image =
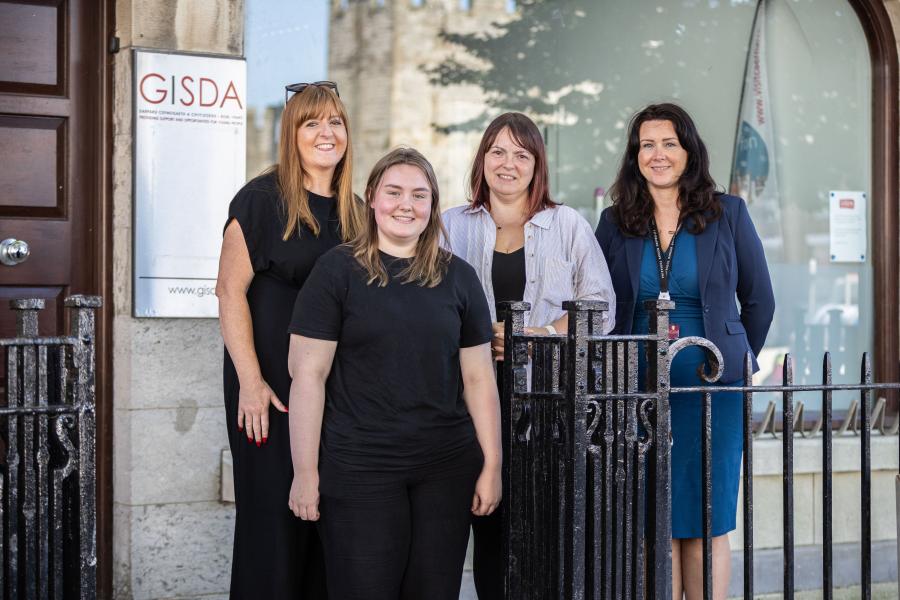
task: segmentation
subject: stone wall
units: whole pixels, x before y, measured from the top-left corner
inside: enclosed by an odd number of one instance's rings
[[[225,597],[228,591],[234,506],[220,503],[220,455],[227,442],[222,405],[221,380],[222,342],[215,319],[132,319],[132,98],[132,46],[238,55],[243,53],[243,3],[239,0],[213,0],[206,2],[146,0],[121,0],[116,3],[116,32],[122,48],[114,58],[113,156],[114,378],[114,595],[121,599]]]

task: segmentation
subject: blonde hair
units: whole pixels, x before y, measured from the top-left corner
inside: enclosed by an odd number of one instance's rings
[[[344,155],[335,168],[332,180],[332,188],[335,192],[342,239],[346,241],[355,238],[363,224],[363,209],[352,191],[352,149],[348,118],[343,104],[333,90],[321,86],[311,85],[301,92],[293,95],[287,103],[281,117],[278,163],[268,170],[276,174],[284,208],[285,224],[283,239],[287,240],[305,224],[317,237],[321,229],[309,206],[308,193],[304,185],[308,175],[304,168],[296,141],[296,130],[307,120],[335,115],[340,117],[347,131],[347,143]]]
[[[399,273],[404,283],[415,283],[424,287],[435,287],[441,282],[448,269],[452,254],[441,247],[442,236],[446,239],[447,234],[441,219],[438,183],[432,166],[424,156],[413,148],[401,147],[391,151],[377,162],[370,173],[365,190],[366,210],[365,224],[357,236],[350,244],[355,258],[368,274],[367,285],[375,282],[383,288],[391,280],[379,256],[377,226],[374,210],[371,206],[378,188],[386,172],[393,166],[408,165],[418,168],[425,175],[431,189],[431,202],[429,222],[417,241],[415,256],[407,267]]]

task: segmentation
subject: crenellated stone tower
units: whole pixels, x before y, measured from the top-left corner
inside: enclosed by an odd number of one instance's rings
[[[440,38],[440,31],[455,33],[491,32],[495,23],[504,23],[515,16],[507,11],[507,0],[472,0],[465,4],[458,0],[333,0],[331,8],[329,50],[329,77],[337,82],[351,120],[355,167],[354,184],[356,192],[362,194],[369,170],[384,153],[399,144],[417,147],[432,163],[438,176],[443,207],[459,204],[465,200],[465,179],[482,132],[443,132],[437,127],[469,120],[481,114],[484,104],[481,90],[475,85],[444,87],[430,84],[427,70],[458,53],[458,49]]]

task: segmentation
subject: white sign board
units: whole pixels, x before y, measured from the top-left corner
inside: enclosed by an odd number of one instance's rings
[[[865,262],[867,253],[867,224],[866,193],[858,191],[831,191],[829,195],[829,232],[830,246],[829,253],[831,262]]]
[[[134,313],[135,317],[217,317],[217,301],[214,293],[222,234],[230,200],[245,181],[246,139],[246,62],[242,59],[134,50]]]

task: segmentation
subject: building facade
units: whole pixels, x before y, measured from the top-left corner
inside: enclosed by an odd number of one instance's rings
[[[47,332],[61,324],[60,297],[75,292],[103,295],[98,354],[98,535],[101,598],[227,598],[234,508],[228,500],[228,458],[221,389],[222,343],[216,319],[140,319],[133,316],[133,47],[243,57],[247,5],[261,0],[121,0],[102,2],[68,0],[58,3],[0,3],[0,138],[9,157],[0,168],[0,186],[9,192],[0,213],[4,237],[21,236],[39,249],[28,269],[2,271],[5,297],[40,296],[48,300]],[[502,0],[344,0],[330,6],[329,77],[339,82],[353,125],[356,190],[362,191],[367,170],[383,152],[400,143],[416,146],[435,162],[446,206],[465,200],[465,178],[485,120],[507,108],[530,112],[544,129],[552,163],[554,195],[594,219],[615,166],[628,114],[657,97],[685,102],[709,136],[717,180],[728,181],[743,71],[724,63],[746,53],[746,35],[726,49],[715,32],[748,31],[751,4],[685,3],[681,9],[614,3],[599,13],[579,2],[513,4]],[[794,224],[826,218],[806,206],[825,189],[863,189],[870,195],[871,260],[862,266],[840,267],[798,314],[779,316],[784,337],[772,346],[771,365],[785,348],[807,343],[811,355],[821,351],[816,311],[833,303],[847,314],[849,354],[872,349],[881,376],[898,380],[900,326],[898,157],[900,0],[834,0],[817,27],[815,4],[773,17],[769,31],[775,44],[795,43],[787,24],[804,35],[809,47],[781,46],[774,55],[800,58],[772,74],[774,88],[822,66],[821,52],[837,65],[841,81],[818,81],[814,97],[795,90],[774,98],[775,107],[800,119],[784,126],[785,218]],[[895,542],[894,477],[898,468],[897,437],[876,439],[873,458],[878,548],[876,578],[896,578]],[[778,552],[780,529],[777,489],[781,479],[778,442],[762,441],[757,444],[757,548]],[[821,537],[818,466],[811,441],[799,460],[796,509],[798,543],[813,549]],[[808,283],[791,292],[787,282],[832,268],[819,256],[821,231],[811,229],[801,236],[811,248],[791,249],[794,238],[772,247],[784,269],[778,275],[786,298],[809,293]],[[251,106],[248,121],[248,176],[271,161],[280,107]],[[835,456],[849,457],[836,468],[836,504],[852,505],[857,479],[853,437],[836,441]],[[835,538],[849,553],[860,534],[851,519],[836,525]],[[829,178],[829,162],[850,165],[818,187],[804,188],[802,181]],[[833,139],[830,133],[857,129],[865,123],[865,135]],[[813,164],[803,161],[810,155],[827,157]],[[692,63],[681,55],[712,58]],[[6,336],[13,325],[0,319]]]

